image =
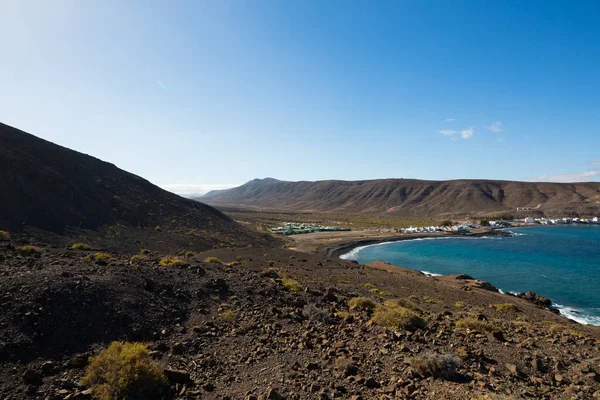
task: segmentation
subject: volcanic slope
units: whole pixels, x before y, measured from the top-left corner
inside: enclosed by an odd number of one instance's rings
[[[288,182],[269,179],[264,180],[256,179],[236,188],[210,193],[197,199],[212,205],[295,211],[347,213],[363,213],[420,217],[450,215],[514,212],[523,208],[532,213],[549,212],[553,214],[565,212],[576,215],[592,215],[598,211],[600,199],[600,182],[576,183],[557,183],[475,180],[431,181],[408,179],[391,179],[356,181],[341,181],[337,180]]]
[[[0,124],[0,201],[3,206],[0,215],[0,229],[14,233],[21,232],[43,241],[62,237],[70,240],[74,237],[100,244],[107,248],[137,251],[143,246],[156,250],[168,250],[181,247],[191,250],[203,250],[217,246],[230,246],[264,245],[273,242],[270,238],[251,232],[217,210],[205,204],[183,198],[159,188],[146,180],[93,157],[62,147],[4,124]]]

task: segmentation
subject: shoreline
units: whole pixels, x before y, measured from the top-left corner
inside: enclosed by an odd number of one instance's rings
[[[348,255],[357,249],[371,246],[410,240],[429,239],[483,237],[496,236],[511,237],[516,235],[508,229],[515,228],[525,228],[535,226],[533,225],[525,225],[521,226],[508,228],[497,228],[484,232],[480,232],[469,234],[439,233],[432,233],[418,234],[407,236],[395,236],[373,239],[358,239],[334,244],[330,246],[319,249],[319,253],[328,257],[334,257],[349,261],[357,261],[347,258],[343,258],[344,255]],[[547,308],[554,311],[559,315],[569,321],[577,323],[581,325],[600,326],[600,324],[593,324],[580,316],[586,316],[578,309],[556,303],[550,299],[551,305]],[[387,264],[399,268],[409,269],[413,271],[418,272],[430,277],[443,277],[448,275],[441,274],[437,274],[397,265],[382,261]],[[501,289],[497,289],[499,293],[509,296],[516,296],[516,293],[510,292],[505,292]]]
[[[318,249],[318,253],[326,257],[330,257],[341,258],[342,255],[346,254],[359,247],[410,240],[433,238],[465,238],[474,237],[497,236],[503,236],[508,237],[513,235],[512,233],[498,229],[491,229],[483,232],[472,233],[468,234],[442,233],[430,233],[389,236],[369,239],[356,239],[335,243],[329,246],[325,246]]]

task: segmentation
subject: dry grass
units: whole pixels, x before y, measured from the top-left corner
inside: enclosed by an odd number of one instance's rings
[[[456,321],[456,329],[467,329],[476,331],[481,332],[497,332],[499,329],[489,322],[481,321],[474,319],[468,318],[464,318]]]
[[[82,243],[73,243],[71,247],[72,249],[81,250],[89,250],[89,245]]]
[[[181,260],[175,257],[171,256],[165,256],[159,261],[159,265],[165,267],[173,267],[182,265],[183,263]]]
[[[422,308],[413,302],[407,299],[401,298],[396,298],[398,299],[388,300],[384,302],[384,305],[388,307],[400,306],[423,314],[424,310]]]
[[[490,305],[490,307],[501,313],[516,313],[518,310],[517,306],[513,304],[507,303],[503,303],[505,304],[498,304]]]
[[[447,379],[452,379],[456,376],[457,370],[460,366],[461,362],[459,358],[453,355],[443,354],[445,355],[437,354],[425,354],[427,355],[417,356],[410,361],[410,365],[413,371],[423,377],[429,377]]]
[[[390,306],[389,303],[387,307],[386,305],[376,307],[375,311],[372,318],[372,322],[376,325],[393,329],[398,329],[396,330],[404,329],[412,331],[425,328],[427,323],[424,319],[420,317],[412,311],[404,307],[397,305]]]
[[[167,382],[160,368],[151,360],[147,346],[140,343],[133,343],[113,342],[110,346],[95,357],[92,357],[81,382],[92,389],[94,398],[101,400],[124,399],[148,399],[161,398],[157,391],[160,387],[165,386]]]
[[[288,290],[292,292],[298,292],[303,290],[302,286],[296,281],[291,279],[282,279],[282,283],[284,287]]]
[[[11,236],[10,237],[10,233],[6,231],[0,230],[0,241],[9,241]]]
[[[151,253],[151,251],[147,249],[142,249],[138,252],[143,255],[147,255]]]
[[[15,248],[16,251],[22,254],[27,255],[32,255],[41,253],[41,249],[37,247],[29,245],[25,245],[23,246],[19,246]]]
[[[224,262],[217,258],[212,256],[208,257],[203,261],[206,263],[211,263],[215,264],[224,265]]]
[[[224,310],[219,316],[220,319],[227,321],[231,321],[235,320],[236,316],[236,313],[232,310]]]
[[[134,264],[135,263],[139,263],[145,261],[149,260],[148,259],[146,256],[142,255],[135,255],[130,258],[130,263]]]
[[[357,297],[350,299],[348,302],[349,307],[352,309],[367,311],[371,311],[375,309],[376,305],[376,303],[370,299],[363,297]]]

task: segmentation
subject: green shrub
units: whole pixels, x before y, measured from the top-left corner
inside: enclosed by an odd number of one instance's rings
[[[159,261],[159,265],[165,267],[172,267],[179,266],[183,264],[181,260],[172,256],[165,256]]]
[[[376,303],[370,299],[363,297],[357,297],[350,299],[348,302],[349,307],[352,309],[368,311],[372,311],[376,307]]]
[[[426,324],[425,320],[417,315],[412,311],[401,306],[394,306],[390,307],[385,305],[376,307],[375,311],[372,318],[372,322],[376,325],[394,329],[404,329],[412,331],[425,328]]]
[[[0,231],[0,241],[8,241],[10,240],[10,236],[9,232],[8,232],[1,230]]]
[[[391,293],[387,291],[376,288],[371,288],[373,289],[368,290],[372,293],[382,296],[391,296]]]
[[[424,312],[424,310],[416,304],[413,302],[407,299],[401,298],[396,298],[398,299],[388,300],[384,302],[384,305],[388,307],[400,306],[420,313]]]
[[[72,249],[83,250],[88,250],[89,248],[90,247],[86,244],[82,243],[73,243],[71,247]]]
[[[225,264],[221,260],[215,257],[211,256],[209,257],[208,257],[203,261],[206,263],[212,263],[221,265]]]
[[[282,283],[286,289],[287,289],[292,292],[298,292],[302,290],[303,289],[302,287],[297,281],[289,279],[282,279]]]
[[[142,249],[138,252],[143,255],[147,255],[151,253],[151,251],[147,249]]]
[[[147,346],[140,343],[112,342],[109,347],[96,356],[91,358],[81,383],[92,389],[94,398],[101,400],[126,399],[147,399],[160,398],[158,389],[166,385],[167,381],[160,368],[151,360]]]
[[[92,255],[89,255],[85,258],[89,260],[89,261],[93,261],[97,262],[99,261],[104,262],[108,262],[114,259],[112,257],[110,254],[99,252],[96,253]]]
[[[161,232],[162,230],[160,226],[157,226],[156,225],[155,230]]]
[[[23,246],[19,246],[15,248],[16,251],[21,253],[22,254],[27,255],[31,255],[41,253],[41,249],[37,247],[29,245],[25,245]]]

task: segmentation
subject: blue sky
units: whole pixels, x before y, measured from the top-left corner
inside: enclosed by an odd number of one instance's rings
[[[251,1],[30,1],[4,1],[0,15],[1,80],[0,121],[59,144],[98,157],[179,193],[201,192],[267,176],[288,180],[404,178],[441,179],[473,178],[560,181],[600,181],[600,41],[600,2],[530,1]]]

